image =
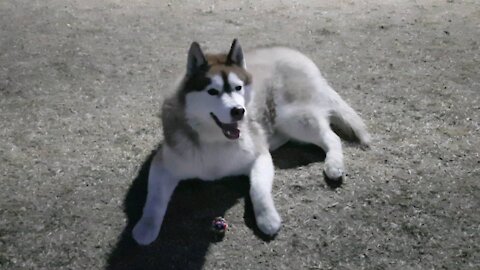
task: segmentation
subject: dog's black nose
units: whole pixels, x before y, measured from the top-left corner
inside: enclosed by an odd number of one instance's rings
[[[238,121],[242,119],[245,113],[245,109],[241,107],[235,107],[231,109],[231,115],[233,120]]]

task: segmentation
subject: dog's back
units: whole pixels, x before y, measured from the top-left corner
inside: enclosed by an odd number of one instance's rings
[[[253,75],[253,88],[255,92],[255,97],[252,103],[252,107],[260,117],[264,125],[269,129],[275,129],[283,119],[289,117],[292,110],[297,113],[302,111],[315,113],[324,118],[328,118],[329,123],[341,129],[342,133],[358,138],[362,144],[369,144],[370,137],[362,120],[357,114],[329,85],[313,61],[303,54],[293,49],[282,47],[256,49],[245,54],[248,71]],[[264,118],[265,115],[274,117]]]

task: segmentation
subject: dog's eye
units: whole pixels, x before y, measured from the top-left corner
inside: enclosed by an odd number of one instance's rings
[[[240,91],[242,88],[242,86],[236,86],[235,89],[236,91]]]
[[[213,88],[212,88],[207,91],[208,93],[209,94],[213,96],[218,95],[219,95],[219,91]]]

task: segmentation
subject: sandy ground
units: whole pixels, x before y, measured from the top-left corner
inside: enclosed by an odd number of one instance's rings
[[[480,4],[476,1],[252,1],[92,1],[0,1],[0,269],[480,269],[480,100]],[[177,189],[159,239],[148,247],[137,247],[130,237],[131,226],[139,217],[145,196],[145,171],[151,154],[163,137],[158,116],[160,104],[179,72],[183,72],[189,43],[197,39],[207,51],[227,50],[233,37],[238,37],[245,49],[272,44],[292,46],[311,56],[334,87],[364,118],[374,138],[372,147],[365,151],[352,142],[344,145],[348,176],[341,188],[331,189],[322,178],[324,152],[314,147],[289,145],[275,153],[276,174],[274,197],[284,223],[281,233],[272,241],[262,237],[254,226],[246,177],[211,184],[187,182]],[[209,233],[210,221],[217,215],[224,215],[232,226],[223,239]]]

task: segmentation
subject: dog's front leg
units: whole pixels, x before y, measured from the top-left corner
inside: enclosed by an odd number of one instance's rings
[[[162,157],[162,152],[158,151],[152,161],[150,166],[148,180],[148,190],[146,202],[143,210],[143,214],[141,218],[135,226],[133,230],[133,237],[140,245],[148,245],[156,239],[159,233],[169,201],[173,192],[179,181],[180,180],[174,178],[167,169],[163,166]]]
[[[281,224],[281,219],[275,207],[271,193],[274,175],[274,170],[272,158],[269,152],[261,154],[254,162],[250,174],[250,195],[258,228],[264,233],[270,236],[274,235],[279,231]]]

